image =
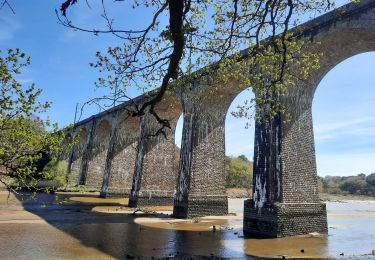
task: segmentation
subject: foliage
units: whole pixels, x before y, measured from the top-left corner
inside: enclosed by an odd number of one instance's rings
[[[364,191],[366,187],[366,181],[360,178],[347,178],[346,180],[342,182],[339,186],[342,191],[351,194],[360,194]]]
[[[109,47],[106,54],[97,51],[97,61],[91,64],[103,74],[97,81],[97,87],[107,88],[107,95],[88,101],[102,106],[112,106],[118,101],[132,100],[128,88],[142,89],[150,98],[145,103],[129,102],[134,105],[128,112],[134,115],[143,115],[147,108],[164,127],[170,127],[168,120],[162,120],[154,109],[155,105],[170,91],[180,90],[189,93],[199,82],[201,86],[206,83],[212,86],[216,83],[223,84],[235,80],[240,90],[251,86],[258,97],[248,101],[233,115],[251,117],[247,112],[250,107],[255,106],[259,110],[266,110],[271,117],[285,110],[279,101],[279,96],[284,93],[286,86],[298,85],[299,81],[307,78],[310,71],[317,68],[320,54],[309,51],[309,38],[306,42],[300,36],[300,32],[297,28],[292,33],[288,30],[297,24],[300,16],[312,16],[332,8],[332,0],[319,1],[311,0],[274,0],[266,1],[244,0],[214,0],[194,1],[186,0],[164,1],[149,0],[143,1],[115,1],[116,9],[123,8],[122,17],[130,17],[140,11],[151,21],[139,29],[139,24],[133,24],[128,28],[118,28],[105,1],[101,2],[102,16],[105,27],[93,29],[81,27],[68,18],[68,10],[74,4],[85,4],[85,1],[71,0],[63,0],[61,7],[61,16],[57,13],[60,23],[69,28],[99,35],[113,35],[124,41],[121,46]],[[190,98],[199,97],[191,94]],[[100,104],[104,101],[110,104]]]
[[[367,176],[367,178],[365,174],[361,173],[356,176],[349,176],[345,177],[335,176],[327,176],[323,178],[321,176],[318,181],[321,183],[322,187],[321,191],[324,192],[334,194],[345,194],[366,195],[375,196],[375,181],[374,183],[375,172]]]
[[[76,186],[69,186],[64,188],[64,191],[69,192],[77,192],[81,193],[90,192],[99,192],[100,190],[99,188],[89,187],[82,185],[78,185]]]
[[[238,159],[240,159],[246,162],[249,162],[248,158],[244,155],[240,155],[239,157],[238,155]]]
[[[66,184],[66,175],[68,166],[66,161],[62,160],[58,160],[54,159],[56,160],[51,160],[44,168],[43,172],[44,176],[44,179],[48,180],[52,180],[56,181],[58,187],[59,186],[60,187]]]
[[[369,184],[367,185],[375,186],[375,173],[373,173],[371,174],[366,177],[366,182]]]
[[[42,178],[42,173],[38,173],[38,169],[42,168],[41,161],[47,155],[51,158],[61,157],[69,148],[69,143],[63,143],[64,131],[57,131],[57,124],[51,125],[49,121],[41,118],[40,114],[46,111],[50,106],[50,102],[42,102],[38,101],[42,89],[36,89],[34,83],[27,87],[23,86],[17,79],[20,76],[22,69],[30,64],[30,58],[18,49],[9,49],[6,53],[0,52],[0,160],[0,181],[8,186],[9,178],[15,178],[20,186],[35,186],[38,178]],[[53,131],[46,131],[45,127],[51,127]]]
[[[241,155],[237,158],[233,157],[227,157],[227,165],[226,163],[227,171],[227,178],[226,182],[227,184],[227,188],[251,188],[252,186],[253,170],[253,163],[248,160],[245,155]]]

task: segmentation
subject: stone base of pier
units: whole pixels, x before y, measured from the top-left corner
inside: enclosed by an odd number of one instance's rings
[[[244,235],[248,237],[258,237],[271,238],[291,236],[308,234],[315,232],[322,234],[328,234],[326,205],[323,203],[274,203],[271,205],[265,205],[261,208],[255,207],[253,201],[250,199],[244,202],[244,218],[243,227]]]
[[[175,202],[174,207],[173,216],[177,218],[192,218],[206,216],[220,216],[228,214],[228,199],[226,195],[224,196],[190,196],[188,202],[184,203],[179,202],[179,203]]]

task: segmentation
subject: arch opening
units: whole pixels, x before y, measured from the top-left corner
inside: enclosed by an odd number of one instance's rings
[[[350,57],[340,62],[326,73],[316,89],[313,100],[312,112],[313,118],[317,171],[320,181],[320,191],[330,193],[375,194],[375,186],[371,187],[366,180],[367,176],[375,172],[375,93],[373,89],[375,85],[375,78],[373,72],[375,65],[375,52],[365,52]]]
[[[250,87],[239,93],[232,101],[227,112],[225,119],[225,156],[226,182],[227,192],[229,196],[251,197],[251,193],[253,174],[254,140],[255,132],[255,122],[254,117],[255,109],[249,106],[249,101],[255,97]],[[241,113],[242,117],[238,113],[242,108],[246,108],[245,110],[247,114]]]
[[[178,119],[176,124],[175,137],[175,160],[174,164],[175,170],[177,173],[178,175],[179,166],[180,154],[182,138],[183,122],[184,115],[182,112],[180,116]]]

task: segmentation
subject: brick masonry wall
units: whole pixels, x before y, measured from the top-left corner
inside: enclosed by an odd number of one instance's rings
[[[127,196],[130,192],[132,185],[132,181],[134,172],[134,168],[136,152],[136,147],[139,135],[139,119],[129,117],[124,113],[120,118],[118,125],[118,130],[117,137],[115,142],[114,155],[112,162],[111,170],[109,178],[108,195],[111,196]]]
[[[226,182],[225,159],[225,117],[231,102],[239,91],[232,83],[216,86],[217,88],[212,87],[213,92],[209,90],[199,94],[200,96],[194,96],[194,94],[188,93],[183,97],[184,117],[184,128],[182,138],[177,192],[174,204],[174,215],[177,217],[191,217],[207,215],[225,215],[228,211],[226,190],[225,186]]]
[[[110,137],[111,133],[111,127],[110,122],[104,119],[97,123],[94,134],[93,139],[92,147],[88,164],[86,179],[86,186],[91,187],[100,188],[102,184],[105,164],[107,151]]]
[[[282,201],[286,203],[315,203],[319,202],[319,193],[317,179],[317,173],[312,122],[311,109],[302,113],[285,134],[282,141],[282,154],[281,158],[283,167],[282,172]]]
[[[375,5],[371,8],[367,8],[344,19],[338,18],[335,23],[323,28],[314,31],[307,37],[311,37],[320,44],[311,46],[313,50],[322,53],[320,60],[320,68],[311,73],[307,81],[296,87],[292,87],[288,90],[285,100],[286,107],[292,116],[292,122],[283,127],[282,159],[283,167],[283,202],[318,202],[317,175],[314,141],[312,110],[313,99],[315,91],[321,80],[331,69],[342,61],[354,55],[368,51],[375,50],[375,21],[370,17],[375,17]]]
[[[276,149],[273,154],[279,154],[280,164],[281,196],[271,199],[269,186],[276,186],[275,181],[268,177],[266,183],[264,176],[272,176],[277,170],[269,161],[273,156],[255,156],[255,161],[264,159],[265,163],[254,164],[254,191],[258,191],[255,198],[245,203],[244,222],[244,230],[247,234],[276,237],[304,234],[314,232],[327,233],[327,221],[325,205],[319,203],[312,115],[312,103],[315,91],[320,81],[332,68],[345,59],[359,53],[375,49],[375,24],[373,19],[368,23],[370,17],[375,17],[374,4],[372,9],[366,8],[361,11],[350,16],[339,17],[330,24],[324,23],[327,16],[318,19],[310,23],[314,28],[305,36],[321,42],[320,44],[311,46],[312,50],[323,53],[318,70],[311,73],[309,79],[296,86],[288,88],[286,95],[281,98],[292,118],[289,122],[281,125],[280,145],[270,145],[271,149]],[[256,140],[261,138],[260,132],[270,130],[263,127],[262,131],[258,131],[255,136]],[[259,194],[264,195],[264,200],[259,204]],[[271,135],[268,139],[268,143],[273,143],[272,137],[276,135]],[[319,26],[320,19],[325,26]],[[257,147],[254,154],[257,155]]]
[[[139,194],[139,201],[138,206],[151,205],[158,203],[162,205],[173,205],[173,197],[175,192],[178,173],[175,166],[176,157],[175,146],[175,130],[177,121],[181,114],[181,108],[173,102],[169,103],[166,101],[157,108],[158,115],[169,120],[171,129],[165,129],[166,136],[161,135],[153,136],[160,129],[160,125],[153,116],[149,115],[147,125],[147,134],[143,162],[141,184]]]
[[[246,236],[261,237],[281,237],[305,234],[316,232],[323,234],[328,233],[326,206],[322,203],[297,203],[293,204],[277,203],[270,204],[262,208],[255,207],[253,201],[250,199],[244,202],[244,231]]]
[[[88,131],[85,127],[78,129],[80,136],[78,142],[73,148],[73,153],[70,171],[68,178],[68,184],[71,185],[76,185],[78,181],[78,177],[84,148],[87,142],[88,135]]]
[[[358,5],[352,5],[347,9],[354,12],[347,15],[343,9],[308,23],[305,37],[322,43],[318,45],[312,45],[311,49],[323,52],[319,69],[297,87],[289,87],[283,101],[291,115],[291,121],[286,124],[281,124],[282,120],[270,125],[257,125],[255,155],[254,184],[254,198],[245,204],[244,230],[248,233],[252,229],[259,230],[258,234],[277,236],[300,234],[312,231],[326,232],[326,211],[324,206],[318,203],[317,181],[311,109],[314,92],[320,81],[328,71],[344,59],[359,53],[375,50],[375,5],[373,1],[365,0]],[[235,88],[235,82],[220,85],[198,86],[203,93],[192,88],[192,98],[182,93],[182,101],[184,108],[184,126],[174,213],[181,217],[190,217],[211,214],[225,214],[227,209],[225,190],[225,164],[224,130],[225,116],[230,103],[241,90]],[[148,140],[143,163],[140,196],[141,204],[157,202],[170,197],[174,191],[176,177],[174,169],[174,126],[169,134],[172,138],[167,140],[156,137]],[[107,145],[111,131],[107,129],[101,137],[94,137],[89,164],[87,178],[88,185],[99,186],[102,179]],[[115,173],[110,184],[114,188],[128,190],[130,170],[124,182],[122,171],[127,167],[131,168],[133,154],[126,148],[119,148],[113,167]],[[72,180],[79,167],[80,152],[77,153],[72,165]],[[177,121],[179,110],[169,118],[173,122]],[[132,143],[128,147],[134,144],[133,137],[123,143]],[[150,129],[155,129],[151,120],[148,124]],[[172,110],[165,105],[164,112]],[[151,197],[158,198],[152,202],[148,201]],[[130,158],[126,162],[123,158]],[[83,159],[81,166],[85,164]]]

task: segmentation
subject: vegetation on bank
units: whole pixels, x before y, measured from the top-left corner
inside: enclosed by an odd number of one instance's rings
[[[319,189],[321,193],[337,194],[338,195],[342,194],[343,195],[349,194],[356,195],[360,195],[375,196],[375,173],[367,175],[362,173],[355,176],[333,176],[319,177],[318,181],[319,183]]]
[[[8,188],[21,188],[25,187],[34,188],[40,179],[55,179],[57,176],[49,176],[52,174],[57,174],[52,165],[49,167],[50,174],[44,170],[49,161],[62,157],[70,148],[70,144],[64,141],[65,134],[64,131],[58,131],[58,124],[51,124],[48,119],[44,119],[42,114],[50,108],[50,102],[40,102],[41,89],[37,89],[34,84],[27,86],[20,83],[19,79],[21,76],[22,70],[30,64],[30,58],[19,49],[9,49],[5,51],[0,50],[0,182]],[[51,128],[51,132],[46,130]]]
[[[362,173],[355,176],[334,176],[318,177],[319,193],[324,193],[338,195],[358,195],[375,196],[375,173],[367,175]],[[247,159],[243,154],[237,157],[226,157],[226,170],[227,172],[226,187],[232,191],[234,197],[237,194],[244,193],[243,189],[249,190],[252,188],[253,168],[253,163]]]
[[[228,188],[243,188],[250,189],[252,185],[253,171],[253,164],[245,155],[241,155],[237,157],[226,157],[226,173],[227,171],[226,186]]]

